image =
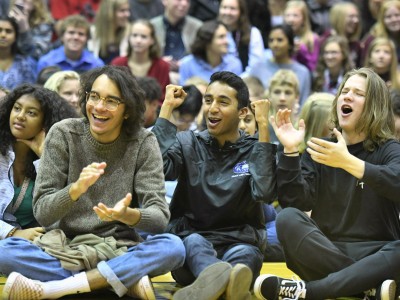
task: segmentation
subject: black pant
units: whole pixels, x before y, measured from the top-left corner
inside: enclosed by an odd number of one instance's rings
[[[283,247],[287,265],[290,269],[301,277],[306,283],[306,299],[323,299],[353,296],[380,285],[386,279],[400,280],[400,241],[336,242],[330,241],[321,231],[313,220],[300,210],[293,208],[284,208],[277,216],[276,225],[278,238]]]

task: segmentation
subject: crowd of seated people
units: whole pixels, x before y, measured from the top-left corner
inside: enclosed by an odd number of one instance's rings
[[[368,283],[337,287],[333,292],[326,292],[325,276],[339,280],[347,275],[344,268],[365,271],[354,262],[378,256],[388,247],[389,258],[397,245],[391,241],[400,238],[400,221],[395,222],[392,209],[399,215],[391,195],[398,187],[391,179],[400,173],[398,155],[391,152],[399,139],[400,49],[400,2],[396,0],[377,1],[259,0],[7,0],[0,3],[0,109],[0,135],[0,248],[26,244],[12,244],[12,238],[29,240],[33,246],[26,254],[7,252],[11,261],[22,261],[30,252],[48,261],[47,276],[42,276],[36,264],[23,264],[14,270],[11,264],[0,263],[0,272],[11,278],[4,288],[3,299],[20,298],[19,286],[29,286],[31,300],[110,288],[120,296],[125,294],[146,299],[155,298],[149,277],[171,271],[176,282],[185,287],[175,294],[175,299],[189,299],[199,292],[201,299],[249,299],[252,289],[260,299],[275,299],[271,290],[282,288],[295,291],[288,299],[315,299],[340,296],[370,296],[370,288],[383,299],[393,300],[398,271],[376,272],[368,278]],[[69,239],[96,232],[97,236],[124,240],[109,257],[99,259],[95,265],[72,269],[54,276],[49,273],[66,268],[64,258],[53,252],[41,256],[37,250],[47,248],[39,240],[55,231]],[[332,204],[332,212],[353,214],[361,196],[380,214],[370,240],[357,230],[365,221],[356,214],[354,224],[345,224],[336,231],[320,218],[329,208],[316,200],[318,194],[326,197],[325,180],[337,171],[340,176],[356,178],[354,194],[341,195],[341,207]],[[343,256],[328,263],[318,262],[327,269],[320,272],[303,265],[290,246],[308,252],[293,242],[283,228],[293,226],[284,217],[297,221],[317,236],[309,239],[320,247],[333,242],[325,251]],[[154,258],[153,245],[159,243],[176,247],[146,266],[140,276],[116,267],[114,258],[133,252],[142,245],[150,260]],[[119,182],[107,172],[125,172],[129,166],[114,161],[118,145],[135,153],[126,162],[135,162],[130,188],[106,195],[120,197],[111,201],[94,199],[104,188]],[[302,279],[288,282],[271,275],[259,277],[262,261],[285,261]],[[91,212],[89,227],[77,229],[71,220],[73,205]],[[53,223],[48,223],[43,213],[55,198],[66,208],[52,217]],[[71,157],[70,143],[85,139],[87,157]],[[62,178],[53,186],[46,186],[49,176],[39,172],[40,161]],[[45,147],[57,147],[57,154],[63,162],[52,167],[55,157]],[[359,247],[343,250],[347,243],[366,243]],[[159,262],[173,253],[177,258],[167,263]],[[76,160],[75,168],[69,168],[66,159]],[[54,290],[59,282],[65,284],[66,290]],[[150,178],[142,174],[145,169],[156,175]],[[198,291],[211,282],[215,284],[206,291]],[[80,197],[92,201],[84,205],[78,201]],[[48,136],[57,136],[61,141],[49,141]],[[378,208],[374,203],[383,199],[385,204]],[[378,182],[378,172],[382,172],[382,183]],[[325,153],[332,148],[339,154]],[[372,102],[379,95],[379,105]],[[387,227],[380,222],[387,217]],[[350,199],[347,207],[342,200]]]

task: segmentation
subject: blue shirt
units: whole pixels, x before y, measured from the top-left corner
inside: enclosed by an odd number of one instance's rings
[[[104,63],[101,59],[96,57],[89,51],[85,49],[82,53],[82,55],[80,59],[76,61],[72,61],[65,56],[64,46],[60,46],[40,58],[37,65],[37,75],[44,68],[50,66],[57,65],[63,70],[72,70],[81,73],[104,65]]]
[[[272,58],[268,58],[261,62],[260,62],[248,72],[242,76],[253,76],[258,78],[262,83],[266,90],[269,86],[269,81],[278,70],[283,69],[287,69],[292,70],[296,74],[299,81],[300,99],[300,107],[302,105],[310,94],[311,90],[311,74],[308,68],[301,64],[293,60],[291,63],[285,64],[279,64],[273,61],[272,62]],[[268,57],[268,55],[265,56]]]
[[[10,90],[12,90],[19,85],[23,83],[36,83],[36,76],[35,72],[36,68],[36,62],[33,58],[20,55],[15,55],[14,60],[12,64],[8,70],[4,71],[0,71],[0,85]]]
[[[199,77],[209,82],[211,75],[216,72],[221,71],[229,71],[239,75],[242,73],[242,66],[241,62],[238,58],[231,54],[226,54],[222,59],[221,63],[215,67],[213,67],[205,61],[193,55],[186,56],[182,59],[181,64],[179,70],[180,77],[179,82],[180,85],[185,85],[186,80],[194,76]]]

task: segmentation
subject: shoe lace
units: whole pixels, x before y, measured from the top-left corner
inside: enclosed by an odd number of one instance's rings
[[[298,279],[298,277],[294,276],[293,275],[292,280],[283,280],[280,287],[279,296],[283,296],[282,300],[296,300],[300,299],[300,297],[304,298],[304,294],[306,291],[304,282]]]

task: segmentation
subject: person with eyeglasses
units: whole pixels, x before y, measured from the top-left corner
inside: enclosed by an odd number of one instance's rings
[[[313,72],[313,79],[312,90],[315,92],[325,92],[335,94],[343,79],[343,76],[349,71],[354,68],[354,64],[351,58],[350,50],[348,42],[346,38],[338,35],[333,35],[326,39],[324,43],[322,44],[315,72]]]
[[[82,92],[80,102],[84,118],[68,119],[53,126],[45,140],[45,149],[41,159],[41,167],[38,173],[33,203],[34,215],[47,232],[32,243],[23,239],[9,238],[9,242],[1,244],[2,259],[0,263],[0,273],[8,275],[1,299],[55,299],[65,295],[89,292],[100,289],[110,289],[120,297],[124,295],[142,299],[155,299],[155,294],[149,277],[161,275],[182,266],[184,261],[185,251],[181,240],[173,234],[163,234],[169,220],[170,214],[165,198],[163,164],[157,141],[153,133],[143,128],[144,110],[144,93],[127,67],[106,66],[89,71],[81,76]],[[151,233],[144,241],[139,235],[138,230]]]

